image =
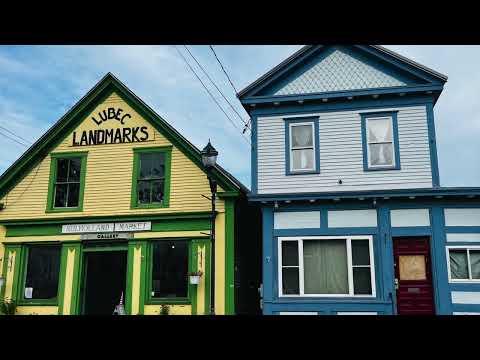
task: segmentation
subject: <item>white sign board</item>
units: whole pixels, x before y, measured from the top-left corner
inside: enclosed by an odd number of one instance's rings
[[[151,231],[151,222],[124,222],[122,223],[107,223],[85,224],[70,224],[62,225],[62,233],[67,234],[99,233],[118,232]]]

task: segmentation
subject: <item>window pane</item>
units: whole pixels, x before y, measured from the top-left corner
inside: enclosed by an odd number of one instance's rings
[[[152,176],[157,178],[162,177],[164,177],[164,170],[165,154],[163,153],[154,153],[152,159],[152,168],[151,172]]]
[[[291,127],[292,135],[292,147],[312,147],[313,145],[313,141],[312,126],[308,125],[302,125],[298,126],[293,126]]]
[[[467,250],[449,250],[450,265],[451,277],[453,279],[468,279],[468,267],[467,254]]]
[[[77,207],[79,202],[79,196],[80,184],[78,183],[70,183],[72,184],[68,184],[68,199],[67,206],[70,207]]]
[[[151,172],[153,161],[153,154],[147,153],[149,154],[140,154],[140,169],[139,178],[142,179],[147,179],[151,177]]]
[[[352,251],[352,264],[355,265],[370,265],[369,242],[369,240],[353,240],[351,241]]]
[[[150,181],[139,181],[137,184],[138,198],[138,202],[142,204],[150,203]]]
[[[370,165],[376,166],[383,165],[393,165],[393,146],[390,142],[386,144],[370,144],[369,147]]]
[[[46,246],[38,246],[28,248],[28,255],[25,286],[26,292],[32,295],[25,298],[38,299],[53,299],[57,297],[59,273],[60,261],[60,247]]]
[[[354,267],[353,270],[354,293],[355,294],[372,294],[370,267]]]
[[[296,170],[309,169],[313,169],[314,167],[314,160],[313,149],[303,149],[301,150],[292,150],[292,169]]]
[[[392,122],[390,118],[387,119],[381,118],[377,119],[368,119],[367,123],[368,125],[368,142],[392,142]]]
[[[297,268],[283,268],[282,271],[282,284],[283,294],[299,294],[299,269]]]
[[[475,279],[480,279],[480,251],[476,250],[470,250],[470,258],[471,270],[472,278]]]
[[[282,265],[285,266],[298,266],[298,242],[296,241],[283,241],[282,244]]]
[[[153,244],[153,259],[152,282],[152,296],[164,298],[183,298],[187,297],[188,281],[188,246],[187,241],[168,241],[160,240]]]
[[[58,184],[55,186],[54,203],[54,207],[66,207],[67,193],[67,189],[68,185],[66,184]]]
[[[346,241],[342,239],[338,240],[306,240],[303,242],[304,250],[304,290],[305,294],[347,294],[349,290],[348,283],[347,257],[346,248]]]
[[[68,177],[68,160],[66,159],[57,159],[57,167],[56,182],[66,182]]]
[[[81,159],[79,158],[75,158],[68,160],[70,161],[69,176],[68,181],[71,182],[79,182],[80,180],[81,163]]]
[[[164,181],[162,180],[160,181],[153,181],[152,188],[152,202],[162,202],[164,197]]]

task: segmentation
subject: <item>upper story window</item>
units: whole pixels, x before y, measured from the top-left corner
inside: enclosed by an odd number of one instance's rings
[[[26,250],[24,274],[23,295],[20,299],[28,301],[50,301],[55,302],[57,299],[60,265],[60,246],[44,245],[27,246]]]
[[[48,211],[81,211],[83,206],[83,196],[85,181],[86,153],[61,153],[57,154],[52,154],[47,210]]]
[[[279,296],[343,297],[350,296],[375,296],[375,287],[373,257],[372,236],[348,236],[346,237],[323,237],[279,238]]]
[[[318,118],[297,118],[293,119],[285,119],[286,137],[286,171],[287,175],[298,174],[304,174],[319,173],[319,143]]]
[[[135,149],[134,158],[134,165],[132,191],[132,207],[167,207],[169,202],[170,176],[170,162],[171,148],[165,148]]]
[[[397,112],[389,112],[385,113],[369,113],[361,114],[362,118],[362,131],[364,166],[365,171],[379,170],[400,169],[400,163],[398,137],[397,116]]]
[[[452,282],[480,282],[480,246],[476,246],[474,247],[448,247],[448,255],[449,269],[448,267],[449,279]]]

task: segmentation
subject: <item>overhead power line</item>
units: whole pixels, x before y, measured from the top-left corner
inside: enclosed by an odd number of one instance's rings
[[[12,135],[26,143],[31,145],[33,142],[22,137],[14,133],[8,129],[0,125],[0,128]]]
[[[185,44],[184,46],[185,48],[190,55],[203,72],[221,95],[226,102],[228,103],[231,108],[242,122],[244,126],[248,127],[247,120],[246,122],[243,118],[235,108],[226,97],[216,84],[212,79],[204,68],[199,62]]]
[[[1,135],[19,144],[28,148],[30,146],[22,142],[15,139],[16,138],[10,137],[11,136],[5,134],[5,133],[0,132],[0,136]]]
[[[224,114],[234,127],[241,131],[235,123],[228,115],[223,108],[218,102],[216,98],[213,95],[208,88],[197,74],[190,64],[178,48],[176,45],[175,48],[183,60],[190,70],[198,80],[219,108]],[[250,144],[251,144],[248,138],[243,135],[243,133],[241,133],[242,137]]]
[[[215,57],[217,61],[222,69],[222,70],[226,76],[230,84],[234,90],[237,95],[238,92],[232,81],[229,76],[224,67],[222,63],[218,57],[212,45],[209,45],[209,46]]]

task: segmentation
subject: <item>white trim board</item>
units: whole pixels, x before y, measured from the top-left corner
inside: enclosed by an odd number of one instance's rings
[[[452,303],[457,304],[479,304],[480,306],[480,292],[472,292],[452,291],[451,294]]]
[[[316,228],[314,229],[320,228],[320,211],[290,211],[286,212],[274,212],[274,229],[293,229]]]
[[[395,210],[391,210],[391,227],[403,227],[426,226],[430,226],[430,216],[429,209],[399,209]]]
[[[480,243],[480,233],[447,233],[446,236],[446,241],[449,242],[476,242]]]

